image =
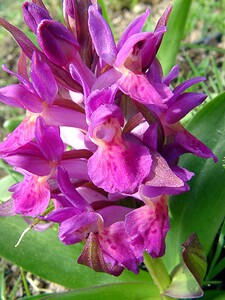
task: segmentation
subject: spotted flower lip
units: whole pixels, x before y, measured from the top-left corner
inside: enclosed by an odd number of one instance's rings
[[[116,45],[111,29],[101,14],[97,1],[63,0],[63,10],[65,25],[53,19],[42,1],[25,2],[22,7],[25,22],[35,34],[40,48],[34,45],[20,30],[0,17],[0,24],[13,35],[22,50],[18,64],[18,72],[13,72],[3,65],[3,70],[16,77],[19,83],[0,88],[0,101],[5,104],[26,110],[26,116],[19,126],[0,144],[0,156],[24,176],[23,180],[9,188],[12,193],[11,199],[0,206],[0,216],[9,216],[17,214],[31,218],[39,218],[47,222],[59,224],[59,240],[67,245],[83,242],[85,246],[77,261],[97,271],[119,276],[125,268],[137,274],[145,251],[155,259],[165,254],[165,239],[170,226],[167,200],[169,195],[176,195],[189,190],[188,182],[195,174],[179,166],[179,158],[185,153],[191,153],[200,157],[217,159],[211,150],[185,129],[180,122],[190,111],[202,103],[206,98],[206,94],[186,91],[193,85],[205,80],[203,77],[192,78],[174,87],[171,82],[179,76],[179,66],[174,66],[168,74],[164,76],[162,66],[156,56],[167,27],[167,23],[172,7],[168,7],[160,18],[152,32],[142,32],[143,28],[150,14],[149,8],[128,26]]]
[[[118,107],[114,105],[107,104],[99,106],[92,115],[89,128],[92,141],[99,146],[97,150],[88,161],[88,172],[90,177],[95,184],[109,192],[113,193],[118,192],[131,194],[137,191],[139,185],[148,174],[150,170],[152,160],[148,149],[143,145],[134,137],[130,138],[130,135],[123,136],[121,126],[123,125],[122,114]]]

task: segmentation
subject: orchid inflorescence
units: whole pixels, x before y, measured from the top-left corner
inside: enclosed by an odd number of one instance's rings
[[[181,125],[180,120],[192,110],[206,99],[206,94],[186,91],[191,86],[205,79],[201,77],[187,80],[173,88],[171,82],[179,76],[178,66],[173,67],[167,75],[163,75],[161,64],[156,56],[164,34],[171,7],[168,7],[159,20],[153,32],[141,32],[150,14],[149,8],[128,26],[116,45],[109,25],[102,16],[100,8],[95,0],[78,1],[74,0],[63,0],[63,9],[66,26],[51,18],[50,14],[41,0],[23,3],[23,13],[26,24],[35,33],[40,50],[17,28],[1,18],[1,25],[11,32],[22,50],[18,63],[18,73],[13,72],[3,66],[4,70],[17,78],[19,83],[0,88],[0,101],[8,105],[25,109],[26,117],[21,123],[0,145],[0,157],[14,167],[16,171],[24,175],[24,179],[10,188],[12,196],[9,201],[1,205],[1,215],[18,215],[35,218],[51,223],[59,223],[59,239],[66,244],[73,244],[83,241],[87,241],[78,261],[96,270],[112,274],[117,276],[126,268],[138,274],[144,251],[154,258],[162,256],[165,251],[165,237],[169,229],[168,204],[168,195],[175,195],[188,191],[189,187],[187,183],[194,173],[178,166],[179,157],[187,152],[201,157],[217,159],[210,149],[191,134]]]

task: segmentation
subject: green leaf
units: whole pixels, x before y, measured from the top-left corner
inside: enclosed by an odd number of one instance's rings
[[[224,220],[219,236],[217,243],[216,250],[214,254],[214,256],[210,264],[209,269],[207,275],[205,279],[207,281],[213,279],[221,270],[221,269],[225,268],[225,259],[222,259],[217,265],[217,263],[222,251],[224,247],[225,231],[225,220]],[[220,269],[218,268],[219,266],[220,268]],[[224,260],[224,262],[222,261]]]
[[[197,235],[193,233],[183,245],[182,258],[183,261],[178,265],[172,273],[172,281],[169,287],[165,292],[165,294],[173,297],[180,298],[186,298],[199,297],[203,295],[203,292],[201,288],[206,271],[207,267],[207,261],[203,250]]]
[[[211,273],[211,277],[213,278],[225,269],[225,257],[221,259],[214,267]]]
[[[204,294],[203,298],[200,299],[204,300],[224,300],[225,298],[225,292],[223,291],[206,291]]]
[[[13,179],[11,175],[7,175],[0,179],[0,202],[4,202],[8,200],[9,199],[10,199],[12,193],[8,191],[8,188],[15,183],[14,177]]]
[[[150,278],[148,273],[143,271],[137,276],[132,273],[127,271],[117,278],[107,274],[98,273],[87,267],[77,264],[76,259],[80,255],[83,245],[81,244],[66,246],[58,240],[56,230],[50,229],[43,232],[39,232],[31,230],[27,233],[17,248],[15,246],[21,234],[28,225],[19,217],[0,217],[0,255],[38,276],[57,283],[69,288],[79,288],[97,286],[104,284],[118,283],[123,282],[149,282]]]
[[[33,296],[25,297],[21,298],[21,300],[32,300],[37,299],[35,300],[40,299],[47,299],[47,296],[52,295],[54,294],[46,293],[48,294],[41,294]]]
[[[73,291],[65,293],[48,295],[43,297],[43,294],[41,299],[50,299],[65,300],[70,299],[81,300],[85,299],[86,300],[106,300],[104,299],[111,300],[119,299],[128,300],[160,300],[159,292],[155,286],[148,283],[143,283],[127,283],[115,284],[107,285],[99,287],[94,287],[86,289],[80,289]],[[24,298],[23,300],[35,299],[36,298]]]
[[[164,74],[168,73],[175,63],[176,59],[184,33],[186,23],[190,6],[192,1],[190,0],[175,0],[171,14],[168,22],[167,29],[168,29],[164,36],[163,41],[160,47],[159,51],[157,55],[161,63],[163,68]]]
[[[164,294],[175,298],[192,298],[199,297],[203,295],[203,292],[201,288],[192,274],[183,262],[177,266],[172,274],[172,280],[171,284],[168,289],[164,290]]]
[[[167,238],[167,249],[165,259],[165,263],[170,270],[179,263],[179,252],[180,246],[193,232],[197,233],[207,256],[217,233],[223,221],[225,214],[224,196],[225,192],[225,170],[223,167],[225,151],[225,92],[204,106],[194,117],[189,123],[187,128],[191,132],[213,150],[219,160],[216,164],[210,159],[204,159],[188,154],[181,159],[181,166],[196,173],[190,184],[190,191],[181,195],[171,198],[169,202],[171,218],[171,229]]]
[[[1,260],[1,263],[0,267],[1,265],[0,280],[0,298],[1,300],[5,300],[6,298],[6,291],[5,276],[4,277],[5,273],[5,268],[4,261]]]
[[[22,121],[24,119],[24,115],[20,116],[8,119],[4,122],[3,127],[4,128],[9,132],[11,133],[12,131],[16,129],[17,125],[18,127],[19,125]]]

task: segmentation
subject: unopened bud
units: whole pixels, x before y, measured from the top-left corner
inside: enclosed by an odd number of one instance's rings
[[[24,19],[28,27],[36,34],[37,28],[40,22],[45,19],[51,19],[51,18],[47,10],[33,3],[28,2],[24,2],[22,6],[23,16],[24,14]]]
[[[78,43],[69,30],[59,22],[52,20],[43,20],[39,25],[37,31],[37,36],[38,42],[41,48],[48,58],[54,63],[62,67],[68,65],[73,59],[79,47]]]

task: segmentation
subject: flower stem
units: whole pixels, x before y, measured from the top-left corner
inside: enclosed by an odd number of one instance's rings
[[[154,259],[149,255],[146,253],[144,253],[144,261],[145,265],[151,276],[155,284],[159,289],[161,296],[162,299],[164,300],[175,299],[165,295],[163,295],[163,293],[169,286],[171,282],[171,279],[169,274],[165,267],[165,266],[160,258],[156,258]]]

